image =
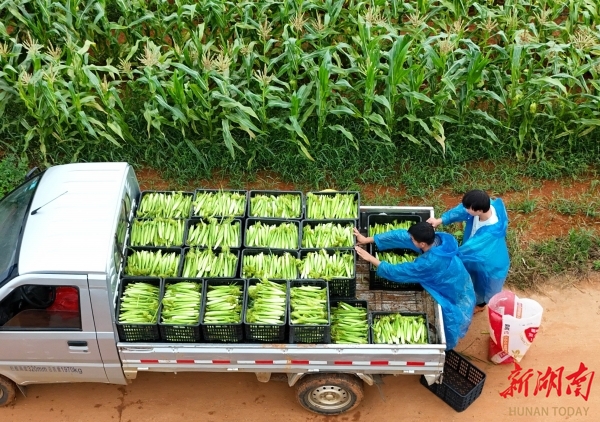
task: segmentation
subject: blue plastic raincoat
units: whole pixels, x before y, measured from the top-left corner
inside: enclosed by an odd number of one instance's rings
[[[458,243],[454,237],[446,233],[437,233],[436,236],[440,244],[433,247],[424,253],[414,245],[409,234],[406,230],[395,230],[374,236],[374,240],[379,250],[399,248],[408,248],[422,254],[412,263],[392,264],[382,261],[377,270],[377,275],[394,282],[420,283],[440,305],[442,309],[447,349],[451,350],[466,333],[471,322],[475,303],[475,295],[470,277],[464,266],[458,257]]]
[[[443,214],[441,218],[444,225],[457,222],[466,221],[462,245],[459,248],[459,256],[472,278],[476,295],[477,304],[488,303],[492,296],[501,291],[509,270],[510,262],[506,240],[506,236],[508,225],[508,216],[502,200],[498,198],[491,201],[491,205],[495,208],[498,219],[498,223],[488,226],[483,226],[471,237],[473,218],[461,204]]]

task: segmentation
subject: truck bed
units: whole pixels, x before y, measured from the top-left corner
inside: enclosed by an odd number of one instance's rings
[[[360,259],[357,263],[357,299],[368,300],[369,311],[405,311],[426,313],[428,317],[430,344],[410,345],[395,345],[287,344],[222,343],[118,343],[118,349],[125,373],[132,377],[139,371],[174,372],[182,371],[223,372],[229,371],[283,373],[330,372],[350,372],[370,374],[440,374],[443,368],[445,344],[440,308],[426,291],[370,291],[368,264]]]

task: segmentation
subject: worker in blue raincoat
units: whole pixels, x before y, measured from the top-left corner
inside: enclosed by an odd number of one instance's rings
[[[472,283],[469,275],[458,256],[458,243],[452,235],[445,233],[436,233],[431,224],[423,222],[412,225],[408,230],[399,229],[369,237],[362,236],[358,230],[354,230],[357,242],[356,250],[358,255],[373,265],[377,268],[377,275],[393,282],[404,283],[420,283],[442,308],[447,350],[453,349],[461,338],[466,334],[472,319],[475,302],[475,296]],[[379,250],[383,250],[400,248],[409,249],[421,254],[412,263],[392,264],[378,259],[359,246],[374,242]]]
[[[471,190],[464,195],[461,204],[443,214],[440,219],[432,218],[428,220],[435,228],[441,224],[445,225],[457,222],[466,222],[463,237],[463,241],[459,249],[459,256],[470,275],[473,282],[476,295],[476,307],[475,312],[483,311],[486,305],[493,296],[501,291],[509,270],[510,262],[506,239],[508,224],[508,218],[505,206],[500,197],[492,200],[486,192],[481,190]]]

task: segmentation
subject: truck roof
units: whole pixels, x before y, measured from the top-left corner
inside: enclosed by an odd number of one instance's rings
[[[31,205],[30,211],[43,207],[34,215],[28,215],[21,243],[18,262],[18,274],[35,273],[105,273],[113,249],[116,224],[123,193],[123,187],[130,166],[126,163],[78,163],[50,167],[42,177]]]

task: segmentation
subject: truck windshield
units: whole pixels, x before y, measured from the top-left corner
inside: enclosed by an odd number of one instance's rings
[[[26,220],[26,216],[34,195],[36,187],[42,175],[40,175],[29,180],[0,200],[0,285],[4,284],[8,279],[16,276],[16,272],[19,242],[21,237]]]

